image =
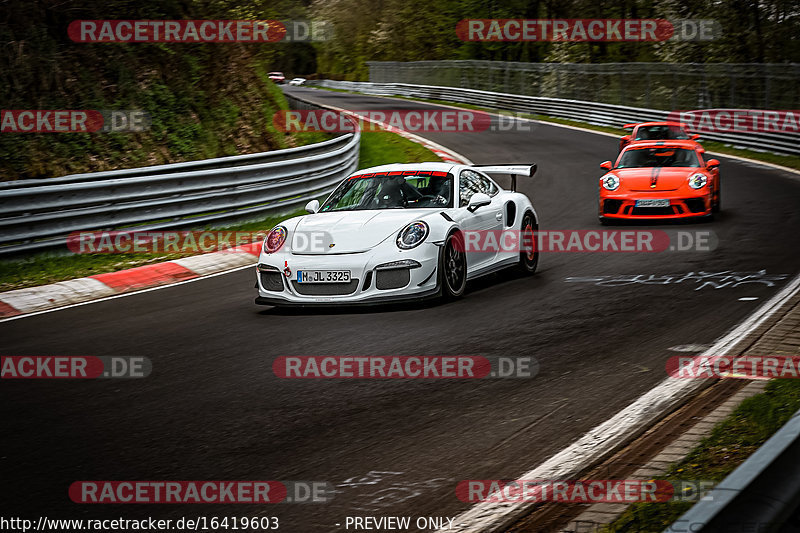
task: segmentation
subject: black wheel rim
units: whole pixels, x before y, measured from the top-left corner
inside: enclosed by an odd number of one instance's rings
[[[451,240],[448,245],[445,256],[445,275],[448,285],[452,292],[456,293],[460,291],[464,282],[465,276],[465,258],[464,253],[456,249]]]

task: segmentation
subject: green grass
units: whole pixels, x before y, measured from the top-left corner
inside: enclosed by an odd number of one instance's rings
[[[185,254],[75,254],[67,255],[51,253],[37,253],[26,258],[0,261],[0,292],[115,271],[185,257]],[[408,163],[428,161],[441,161],[438,157],[425,147],[390,132],[379,131],[362,133],[359,164],[359,169],[389,163]],[[304,213],[303,209],[290,214],[278,217],[268,217],[263,220],[227,226],[216,226],[215,229],[242,231],[268,230],[282,220]]]
[[[436,104],[445,105],[512,116],[512,115],[541,121],[573,126],[618,135],[624,135],[630,131],[617,128],[595,125],[579,121],[558,118],[544,115],[519,113],[515,114],[509,111],[434,99],[425,99],[396,96],[392,98]],[[706,151],[738,156],[779,165],[794,169],[800,170],[800,156],[789,156],[738,148],[715,141],[703,140],[701,136],[700,140]],[[323,89],[338,92],[353,92],[341,90],[318,87]]]
[[[706,480],[720,482],[763,444],[800,409],[800,381],[788,379],[770,381],[764,392],[742,402],[731,415],[716,426],[709,437],[705,438],[685,459],[673,465],[666,474],[654,479],[679,480]],[[618,533],[661,532],[691,507],[693,502],[668,502],[664,503],[641,503],[632,505],[614,522],[603,531]]]
[[[359,162],[359,168],[365,168],[390,163],[413,163],[431,161],[442,161],[439,157],[423,146],[390,132],[379,131],[362,132],[361,148]]]

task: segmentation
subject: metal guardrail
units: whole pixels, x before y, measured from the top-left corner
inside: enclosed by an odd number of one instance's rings
[[[797,531],[800,527],[800,440],[800,410],[784,426],[706,496],[666,529],[665,533],[691,532],[704,533],[722,533],[752,531],[757,532]]]
[[[257,218],[269,213],[283,211],[328,193],[348,174],[357,169],[361,131],[312,145],[270,152],[116,171],[74,175],[44,180],[23,180],[1,184],[0,193],[0,256],[65,246],[71,232],[121,229],[142,231],[200,227],[206,224]],[[308,108],[313,105],[287,96],[294,108]]]
[[[601,126],[620,127],[625,123],[649,121],[661,121],[667,118],[669,111],[615,105],[588,101],[541,97],[440,86],[418,85],[399,83],[380,83],[321,80],[307,84],[330,88],[355,91],[365,94],[381,96],[402,96],[470,104],[488,108],[542,115],[575,120]],[[702,133],[702,138],[753,150],[792,155],[800,155],[800,133],[751,132],[747,133],[721,133]]]
[[[426,61],[368,61],[369,81],[379,83],[405,83],[421,85],[443,86],[545,97],[596,101],[610,104],[669,110],[715,108],[800,109],[800,63],[679,63],[661,62],[595,63],[517,62],[486,60],[430,60]]]

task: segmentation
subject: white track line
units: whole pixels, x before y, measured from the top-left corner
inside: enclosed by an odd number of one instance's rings
[[[677,407],[686,399],[712,383],[704,379],[685,379],[668,377],[609,420],[595,427],[571,445],[536,467],[522,474],[518,479],[539,479],[564,480],[575,479],[584,471],[617,451],[643,432],[655,421],[665,416]],[[440,530],[436,533],[454,532],[475,533],[497,531],[516,521],[531,504],[504,502],[482,502],[476,504],[456,517],[454,529]],[[800,274],[744,321],[735,327],[699,356],[724,356],[746,336],[762,324],[800,290]]]

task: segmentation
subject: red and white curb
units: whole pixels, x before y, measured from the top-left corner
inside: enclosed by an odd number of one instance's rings
[[[146,265],[120,271],[100,274],[41,286],[19,289],[0,293],[0,318],[8,318],[20,315],[39,312],[145,289],[169,285],[254,264],[260,251],[261,242],[258,242],[224,251],[186,257],[170,261]]]
[[[101,274],[35,287],[19,289],[0,293],[0,320],[27,314],[40,312],[148,289],[168,286],[205,276],[213,275],[255,264],[262,244],[258,242],[224,251],[192,256],[170,261],[142,266],[115,272]],[[382,128],[426,147],[445,161],[455,164],[471,164],[469,159],[445,147],[419,136],[378,121],[362,117],[343,109],[329,107],[345,114],[373,122]]]

